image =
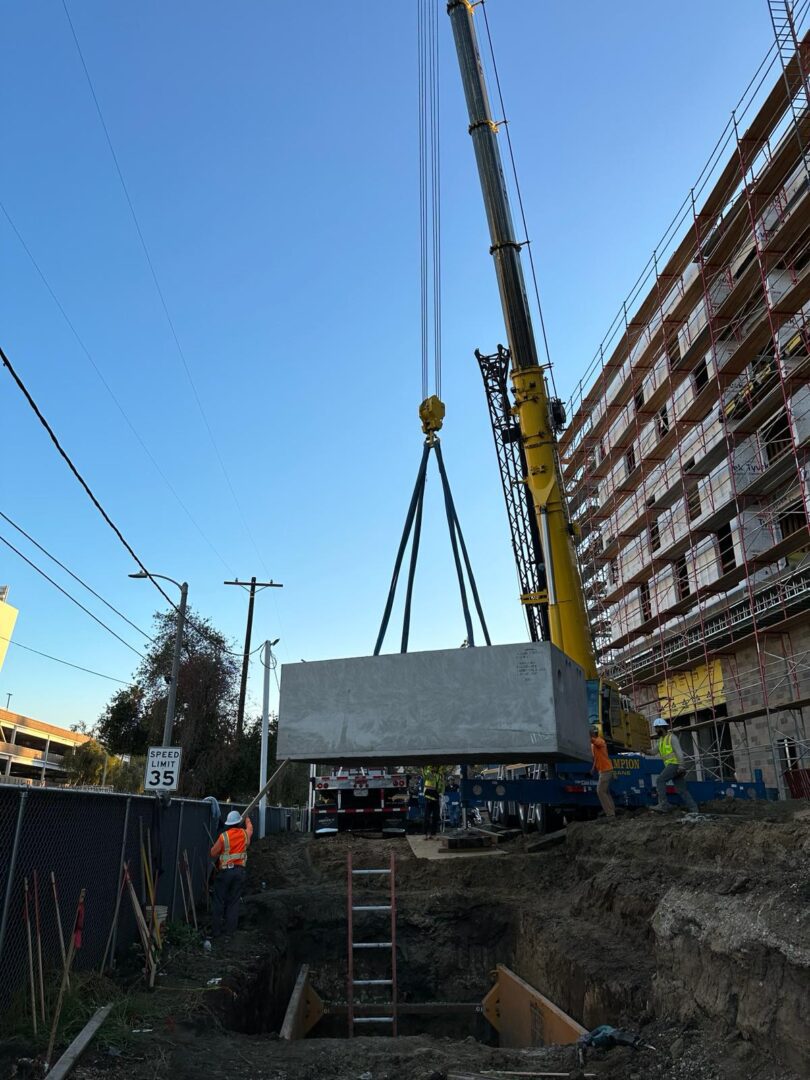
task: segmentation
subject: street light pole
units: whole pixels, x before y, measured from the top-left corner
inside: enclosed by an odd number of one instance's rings
[[[187,604],[188,586],[186,582],[180,583],[167,576],[139,571],[128,576],[134,579],[150,579],[159,578],[170,582],[180,589],[180,604],[177,610],[177,620],[172,667],[168,691],[166,715],[163,736],[163,746],[171,746],[175,713],[177,689],[183,635]]]
[[[187,603],[188,585],[184,581],[181,585],[181,596],[179,608],[177,614],[177,621],[171,677],[169,687],[163,737],[163,746],[172,746],[172,738],[175,713],[177,689],[182,644]]]

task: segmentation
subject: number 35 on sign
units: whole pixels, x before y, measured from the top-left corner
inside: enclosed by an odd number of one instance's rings
[[[180,748],[160,746],[149,748],[148,753],[144,785],[144,790],[176,791],[178,786],[182,752]]]

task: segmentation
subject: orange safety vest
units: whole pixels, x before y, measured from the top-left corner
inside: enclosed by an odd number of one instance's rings
[[[247,851],[248,844],[247,833],[244,828],[234,827],[222,833],[223,851],[218,857],[218,869],[223,870],[237,866],[246,867]]]

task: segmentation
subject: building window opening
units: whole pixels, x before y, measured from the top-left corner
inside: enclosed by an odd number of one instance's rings
[[[689,578],[685,555],[681,555],[677,560],[675,564],[676,586],[678,597],[681,601],[689,596],[691,591],[690,587]]]
[[[689,521],[693,521],[700,517],[702,511],[702,507],[699,486],[696,484],[687,491],[687,505]]]
[[[698,394],[708,383],[708,371],[705,359],[703,357],[698,363],[693,370],[692,375],[695,390]]]
[[[625,461],[628,478],[636,468],[636,456],[634,447],[631,445],[625,453]]]
[[[649,528],[649,541],[651,551],[656,551],[660,549],[661,545],[660,533],[658,521],[656,518],[651,524]]]
[[[733,540],[730,526],[727,522],[717,530],[717,537],[720,561],[722,573],[729,573],[736,568],[736,559]]]
[[[642,621],[646,622],[652,618],[651,599],[649,585],[646,581],[640,584],[639,589],[640,605]]]
[[[640,411],[643,406],[644,402],[644,392],[643,386],[635,391],[634,398],[634,402],[636,411]]]
[[[659,438],[663,438],[669,431],[669,426],[668,411],[666,405],[663,405],[656,415],[656,424]]]
[[[766,425],[763,429],[763,441],[769,465],[789,453],[791,446],[790,430],[786,413],[783,412],[775,419]]]

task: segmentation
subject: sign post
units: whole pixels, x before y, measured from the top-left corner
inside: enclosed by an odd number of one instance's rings
[[[178,787],[182,752],[181,748],[168,746],[149,747],[147,758],[144,785],[144,791],[169,792],[176,791]]]

